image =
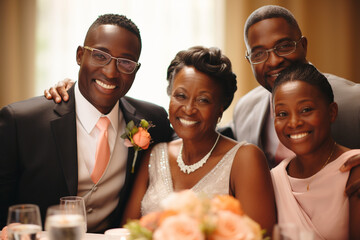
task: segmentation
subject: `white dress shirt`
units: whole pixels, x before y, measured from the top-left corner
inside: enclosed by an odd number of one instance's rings
[[[78,196],[84,196],[87,213],[87,227],[89,232],[96,232],[105,229],[110,225],[110,221],[109,217],[118,204],[119,199],[119,195],[125,181],[128,149],[124,144],[124,140],[120,137],[125,130],[126,123],[123,117],[122,111],[119,111],[119,103],[118,101],[109,114],[105,115],[101,114],[98,110],[85,99],[79,90],[78,84],[76,82],[75,91],[76,124],[77,130],[78,171]],[[98,136],[101,131],[95,126],[101,116],[108,117],[111,123],[108,128],[108,137],[110,148],[110,160],[104,173],[96,184],[93,183],[90,176],[95,164],[95,155]]]
[[[111,123],[108,129],[108,138],[110,149],[110,158],[112,158],[113,150],[115,146],[115,141],[118,134],[119,128],[125,131],[126,124],[123,118],[122,112],[119,109],[119,103],[118,101],[109,114],[104,115],[100,112],[90,103],[86,100],[80,92],[78,85],[76,82],[75,91],[75,100],[77,133],[78,153],[78,159],[83,159],[85,162],[89,172],[91,174],[95,164],[95,155],[97,143],[98,135],[100,134],[100,130],[96,127],[96,123],[97,123],[100,117],[105,116],[109,119]],[[122,144],[116,147],[121,147],[127,154],[127,148]],[[119,138],[122,133],[123,132],[119,133]],[[124,143],[121,140],[120,143]]]

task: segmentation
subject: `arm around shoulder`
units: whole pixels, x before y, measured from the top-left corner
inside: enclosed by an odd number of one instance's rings
[[[357,194],[353,194],[349,196],[349,239],[360,239],[360,196]],[[354,182],[359,180],[360,178],[360,166],[358,166],[353,168],[352,167],[347,184],[347,186],[354,184]]]

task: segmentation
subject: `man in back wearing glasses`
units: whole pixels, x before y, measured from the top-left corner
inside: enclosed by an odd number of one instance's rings
[[[244,37],[247,49],[246,58],[251,65],[254,76],[260,85],[242,97],[237,103],[234,112],[232,126],[232,130],[235,137],[238,141],[245,140],[258,146],[264,151],[268,160],[269,167],[271,168],[277,165],[281,160],[293,155],[293,153],[280,144],[274,129],[271,102],[271,93],[274,82],[277,77],[282,70],[297,62],[309,62],[306,58],[307,48],[307,39],[302,34],[297,22],[291,12],[282,7],[273,5],[268,5],[255,10],[248,18],[245,24],[244,31]],[[331,74],[324,74],[328,79],[334,91],[335,99],[339,107],[338,117],[332,126],[332,131],[334,139],[339,143],[350,148],[360,148],[360,84],[355,83]]]

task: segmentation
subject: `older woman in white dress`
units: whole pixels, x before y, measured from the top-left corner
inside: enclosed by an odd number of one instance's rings
[[[191,189],[198,193],[205,193],[211,196],[218,194],[229,194],[240,200],[245,213],[257,222],[270,234],[276,221],[274,195],[270,175],[265,156],[261,150],[254,145],[235,141],[219,134],[216,130],[216,126],[224,111],[231,103],[236,87],[236,77],[232,70],[230,60],[216,48],[193,47],[187,50],[179,52],[168,67],[167,77],[169,82],[168,93],[170,95],[169,118],[172,125],[179,138],[171,142],[158,144],[147,152],[134,187],[125,215],[124,222],[128,219],[136,219],[147,213],[159,210],[160,203],[169,193],[186,189]]]

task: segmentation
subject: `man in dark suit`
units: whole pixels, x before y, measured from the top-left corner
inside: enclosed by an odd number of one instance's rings
[[[59,197],[74,195],[84,196],[87,210],[88,232],[102,232],[109,228],[118,227],[140,162],[142,151],[138,154],[134,174],[130,172],[135,149],[125,147],[124,140],[120,137],[125,131],[126,124],[132,120],[137,124],[142,118],[152,122],[155,127],[149,128],[153,143],[168,141],[172,138],[173,132],[168,121],[166,110],[156,105],[124,96],[133,84],[136,73],[140,66],[138,62],[141,50],[141,38],[137,26],[123,15],[107,14],[99,17],[89,28],[83,46],[78,47],[76,57],[77,62],[80,67],[78,81],[69,91],[70,101],[58,104],[41,96],[8,105],[0,110],[0,227],[5,226],[8,206],[20,203],[31,203],[39,205],[43,222],[48,206],[59,203]],[[110,148],[110,158],[106,168],[97,182],[93,182],[90,176],[95,164],[95,149],[100,132],[96,125],[101,116],[110,119],[108,130],[108,141]]]

